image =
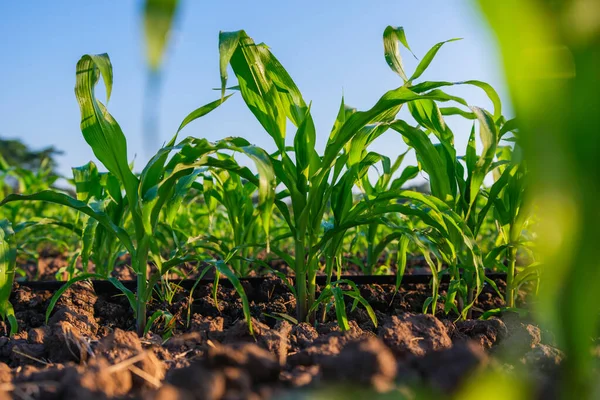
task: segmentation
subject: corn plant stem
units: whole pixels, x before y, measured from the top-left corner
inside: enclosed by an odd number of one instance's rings
[[[297,305],[297,320],[302,322],[306,320],[308,308],[307,307],[307,293],[306,270],[304,238],[301,237],[296,239],[295,244],[295,267],[296,283]]]
[[[474,299],[474,295],[475,289],[470,287],[466,290],[468,290],[467,300],[467,304],[471,305]],[[467,312],[467,316],[466,317],[467,319],[471,319],[472,317],[472,313],[473,309],[471,306]]]
[[[373,272],[373,267],[376,262],[374,252],[374,244],[375,236],[377,232],[378,224],[368,224],[368,232],[367,236],[368,240],[367,249],[367,274],[372,276]]]
[[[307,278],[308,290],[308,307],[310,308],[314,304],[316,297],[316,278],[317,266],[318,260],[314,257],[310,262],[308,266],[308,274]],[[315,312],[311,313],[313,314],[307,316],[310,322],[314,322],[315,318]]]
[[[511,307],[511,308],[515,306],[515,292],[514,283],[516,264],[516,260],[517,246],[511,245],[508,250],[508,267],[507,276],[506,300],[507,307]]]
[[[143,236],[138,243],[138,247],[136,252],[135,261],[137,277],[137,299],[136,322],[137,333],[141,337],[143,336],[146,324],[146,312],[147,290],[147,265],[149,245],[149,238]]]
[[[366,272],[368,275],[372,275],[373,271],[373,244],[370,240],[367,249]]]
[[[329,247],[328,252],[326,259],[326,265],[325,269],[326,275],[326,286],[329,286],[331,284],[331,280],[333,272],[333,267],[335,256],[334,258],[333,251]],[[327,308],[323,307],[320,319],[322,323],[324,323],[326,319],[326,309]]]

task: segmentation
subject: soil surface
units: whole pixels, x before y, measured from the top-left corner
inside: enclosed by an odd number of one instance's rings
[[[197,287],[193,302],[184,290],[176,290],[171,300],[157,294],[154,302],[148,305],[148,317],[158,310],[168,310],[174,316],[167,324],[163,319],[141,340],[134,331],[134,316],[124,296],[97,294],[88,282],[77,283],[59,299],[46,324],[45,315],[52,293],[15,285],[12,301],[19,324],[18,335],[6,337],[6,324],[0,327],[0,398],[41,399],[69,399],[73,398],[224,399],[311,398],[318,393],[327,397],[331,390],[347,398],[375,398],[379,395],[414,396],[424,390],[436,396],[454,394],[471,375],[485,368],[537,371],[541,398],[546,398],[548,387],[562,359],[562,353],[552,345],[552,338],[527,320],[511,314],[485,321],[476,319],[456,322],[456,316],[446,316],[440,307],[436,316],[420,314],[430,289],[425,285],[404,286],[395,295],[393,287],[374,285],[360,287],[361,293],[374,309],[378,321],[375,327],[364,309],[347,304],[350,330],[342,333],[335,320],[335,311],[330,309],[322,323],[323,309],[317,312],[319,324],[294,324],[275,316],[295,313],[295,299],[283,281],[273,277],[263,281],[260,287],[246,287],[253,317],[254,336],[250,335],[242,313],[242,303],[234,290],[221,286],[217,289],[217,305],[212,296],[212,285]],[[499,307],[503,303],[488,286],[479,297],[475,318],[485,310]]]

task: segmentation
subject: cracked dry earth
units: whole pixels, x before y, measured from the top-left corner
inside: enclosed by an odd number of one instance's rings
[[[249,335],[241,310],[241,302],[233,290],[219,287],[217,306],[212,299],[210,285],[198,289],[199,296],[192,304],[189,327],[187,293],[179,293],[171,304],[149,304],[149,314],[156,309],[169,309],[176,321],[174,335],[166,342],[155,332],[140,340],[133,330],[134,318],[123,296],[97,295],[88,283],[77,284],[63,294],[46,325],[44,314],[52,293],[16,286],[12,299],[21,330],[13,337],[0,336],[0,399],[103,399],[107,398],[180,399],[284,399],[310,398],[317,393],[333,390],[347,398],[373,398],[378,394],[409,397],[422,388],[438,396],[455,393],[469,376],[484,368],[518,369],[524,367],[539,375],[540,398],[544,398],[562,357],[561,352],[551,345],[551,338],[534,325],[509,314],[502,319],[453,321],[419,313],[428,292],[426,287],[417,285],[403,289],[394,296],[392,288],[375,285],[361,287],[362,294],[374,307],[379,327],[374,326],[363,309],[348,310],[351,330],[342,334],[335,322],[295,325],[270,318],[264,314],[294,313],[295,301],[281,280],[273,278],[264,281],[259,288],[246,288],[252,307],[255,336]],[[482,309],[498,307],[498,299],[485,291],[479,299]]]

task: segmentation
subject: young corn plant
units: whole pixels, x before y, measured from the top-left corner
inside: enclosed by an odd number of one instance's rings
[[[390,128],[401,134],[408,145],[415,150],[420,170],[427,173],[433,195],[409,196],[398,188],[378,195],[371,190],[371,196],[365,196],[363,205],[352,206],[351,188],[354,183],[347,182],[341,192],[343,200],[337,199],[332,205],[334,215],[338,214],[335,228],[329,233],[338,235],[349,227],[364,223],[374,226],[386,213],[395,212],[418,217],[431,227],[433,234],[413,242],[423,249],[433,274],[433,293],[427,305],[431,304],[433,313],[436,308],[442,263],[448,265],[452,279],[449,292],[445,299],[447,311],[454,308],[457,294],[462,295],[458,302],[459,313],[465,317],[473,305],[485,279],[480,253],[475,242],[474,226],[468,224],[472,206],[487,173],[493,170],[492,162],[497,140],[497,128],[491,115],[475,106],[468,111],[455,107],[438,107],[437,103],[451,101],[463,106],[469,106],[465,100],[445,93],[438,88],[458,84],[469,84],[483,89],[493,102],[498,120],[500,122],[500,104],[497,95],[489,85],[479,81],[453,82],[414,82],[427,68],[444,42],[436,44],[418,65],[410,79],[404,70],[399,50],[399,43],[409,49],[403,29],[388,27],[384,33],[385,56],[390,66],[404,80],[404,85],[399,89],[416,96],[406,101],[410,112],[418,125],[414,127],[401,120],[382,121],[370,130],[365,129],[351,139],[346,166],[349,171],[352,167],[352,160],[362,160],[366,151],[365,146],[386,130]],[[465,183],[464,173],[454,146],[454,135],[443,119],[443,115],[460,115],[479,121],[484,150],[481,157],[468,151],[468,176]],[[396,237],[403,237],[400,248],[405,253],[410,236],[410,232],[399,230]],[[402,263],[398,268],[403,271],[406,255],[399,254]],[[432,132],[439,143],[433,142],[429,136]],[[470,144],[474,150],[474,138],[472,134]],[[337,212],[335,204],[344,204]],[[435,263],[429,257],[430,253],[435,255]],[[411,175],[417,172],[409,169]],[[398,204],[399,200],[408,204]],[[438,220],[431,219],[434,214]]]
[[[104,212],[115,226],[123,226],[126,213],[127,204],[122,194],[122,187],[117,178],[109,172],[100,173],[92,161],[82,166],[72,168],[73,174],[73,181],[76,191],[76,198],[95,209]],[[121,254],[121,246],[116,236],[95,219],[83,214],[81,218],[83,223],[81,259],[83,272],[87,272],[87,264],[90,259],[94,264],[96,273],[108,278],[114,267],[118,258]]]
[[[267,216],[271,213],[274,195],[273,171],[267,154],[240,138],[228,138],[212,144],[204,139],[187,138],[175,145],[179,131],[188,124],[218,107],[225,99],[215,101],[192,112],[184,119],[177,132],[170,142],[153,156],[138,177],[133,173],[128,162],[126,138],[118,124],[105,107],[95,96],[94,89],[100,78],[103,78],[109,100],[112,88],[112,67],[108,55],[84,55],[77,64],[77,77],[75,91],[81,112],[81,128],[84,137],[98,159],[125,191],[122,200],[132,224],[131,236],[123,226],[117,225],[105,212],[65,194],[53,191],[44,191],[29,195],[10,195],[1,202],[0,206],[15,201],[33,200],[54,203],[72,208],[94,219],[116,237],[131,256],[131,267],[136,274],[137,288],[135,295],[114,278],[108,278],[115,286],[125,293],[134,311],[138,334],[143,335],[146,324],[146,305],[152,294],[151,289],[176,262],[162,264],[161,255],[154,237],[160,218],[170,201],[177,195],[177,183],[204,167],[222,168],[239,174],[259,187],[259,207]],[[254,161],[259,173],[258,178],[247,167],[241,167],[232,160],[224,160],[211,156],[220,151],[236,151],[247,155]],[[53,297],[47,316],[60,295],[76,281],[92,278],[106,278],[102,275],[88,273],[79,275],[65,284]],[[157,271],[148,280],[148,263],[152,259],[158,266]],[[268,235],[268,224],[264,225]]]
[[[413,90],[412,81],[418,77],[431,61],[437,49],[433,49],[420,64],[413,78],[400,87],[385,93],[371,109],[361,112],[346,108],[343,101],[323,153],[320,157],[315,148],[316,133],[310,110],[295,83],[265,44],[256,44],[244,31],[220,32],[219,41],[221,81],[223,95],[227,85],[227,69],[230,64],[239,84],[232,89],[239,90],[247,106],[274,141],[278,151],[270,156],[278,183],[285,189],[278,197],[276,204],[285,219],[294,239],[294,258],[290,257],[296,277],[297,309],[298,320],[303,321],[309,317],[309,310],[315,302],[315,279],[318,268],[319,238],[324,214],[331,199],[334,187],[341,180],[342,172],[359,163],[364,158],[365,144],[373,140],[389,128],[396,129],[412,141],[427,140],[429,147],[425,149],[422,158],[428,160],[434,155],[440,157],[425,133],[401,121],[394,122],[394,118],[404,104],[420,101],[448,101],[450,96],[434,88],[452,83],[426,83]],[[449,203],[453,200],[452,191],[446,180],[441,181],[441,177],[446,174],[445,165],[436,165],[435,175],[439,175],[435,188],[441,198]],[[287,119],[297,128],[292,147],[285,146]],[[342,184],[351,188],[355,182],[351,177],[357,177],[354,170]],[[410,143],[421,154],[421,142]],[[332,207],[345,208],[349,205],[332,203]],[[346,196],[339,197],[338,201],[353,202]],[[289,198],[290,207],[282,200]],[[394,45],[395,41],[385,41]]]
[[[204,193],[205,199],[214,199],[219,204],[223,206],[233,235],[230,245],[222,252],[226,254],[237,248],[237,254],[241,257],[231,260],[233,269],[238,276],[246,276],[249,271],[249,263],[242,260],[248,257],[249,246],[256,246],[260,243],[256,239],[257,232],[260,227],[260,212],[254,207],[254,194],[257,188],[250,182],[244,182],[239,175],[233,174],[225,170],[210,170],[211,178],[205,177],[204,182]]]
[[[0,220],[0,315],[4,321],[8,320],[10,327],[10,334],[12,335],[16,333],[18,329],[18,325],[12,304],[10,302],[10,295],[11,295],[16,266],[16,244],[14,236],[15,235],[10,222],[5,219]]]
[[[367,173],[359,180],[357,184],[364,194],[371,197],[390,190],[396,190],[402,188],[409,180],[414,178],[418,175],[419,169],[417,166],[408,166],[403,170],[399,177],[393,178],[394,174],[398,171],[408,151],[406,151],[397,157],[393,164],[388,157],[382,156],[381,163],[381,173],[373,185]],[[374,273],[374,269],[381,255],[391,243],[399,239],[403,233],[393,230],[387,233],[377,242],[378,234],[385,229],[385,224],[372,223],[367,226],[367,231],[366,235],[367,243],[367,247],[365,273],[370,275]]]
[[[505,160],[508,164],[499,167],[496,175],[497,179],[492,187],[485,207],[493,209],[494,216],[500,236],[500,244],[489,252],[485,257],[486,265],[498,267],[506,271],[507,277],[505,299],[506,307],[513,310],[516,306],[515,302],[519,287],[528,282],[539,280],[540,276],[540,265],[535,262],[523,268],[517,268],[517,252],[521,249],[528,251],[530,243],[523,238],[523,232],[527,227],[532,216],[531,205],[528,200],[528,182],[526,165],[521,158],[521,148],[515,143],[514,147],[504,146],[498,149],[498,158]],[[495,261],[503,255],[507,265]]]
[[[403,135],[408,144],[415,149],[420,168],[428,175],[432,195],[445,202],[462,221],[465,244],[460,245],[460,239],[445,238],[456,244],[456,249],[445,255],[451,277],[450,288],[446,296],[447,308],[460,296],[459,307],[462,314],[471,307],[460,304],[473,305],[484,281],[493,285],[492,281],[485,278],[480,253],[475,243],[480,225],[490,208],[477,206],[481,193],[487,193],[488,201],[495,202],[488,197],[498,193],[484,191],[484,179],[505,163],[502,159],[495,162],[495,153],[502,135],[514,129],[514,121],[507,121],[502,117],[500,99],[492,87],[484,82],[472,80],[462,82],[430,81],[415,83],[432,61],[443,44],[457,39],[438,43],[429,51],[418,65],[412,76],[408,77],[404,70],[399,50],[401,44],[410,51],[403,29],[388,27],[384,33],[384,43],[386,58],[390,66],[404,80],[404,85],[413,92],[436,97],[416,100],[408,105],[410,113],[418,125],[413,127],[401,121],[394,122],[391,127]],[[460,116],[478,122],[482,151],[477,154],[474,125],[471,133],[465,157],[458,157],[454,144],[454,134],[443,118],[449,115]],[[478,107],[472,107],[463,99],[445,92],[440,88],[467,84],[484,90],[495,108],[492,114]],[[444,102],[453,102],[454,106],[442,107],[437,104]],[[435,137],[437,144],[429,138],[430,133]]]

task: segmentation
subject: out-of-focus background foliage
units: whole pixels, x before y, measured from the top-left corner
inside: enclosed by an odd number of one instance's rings
[[[600,236],[600,3],[596,0],[505,0],[501,1],[479,0],[479,6],[499,39],[506,76],[516,114],[520,121],[525,156],[531,171],[532,191],[540,222],[538,249],[545,264],[543,282],[536,310],[539,320],[556,334],[558,342],[568,355],[561,376],[561,398],[598,398],[597,371],[591,352],[591,338],[598,336],[600,288],[600,258],[598,253]]]

